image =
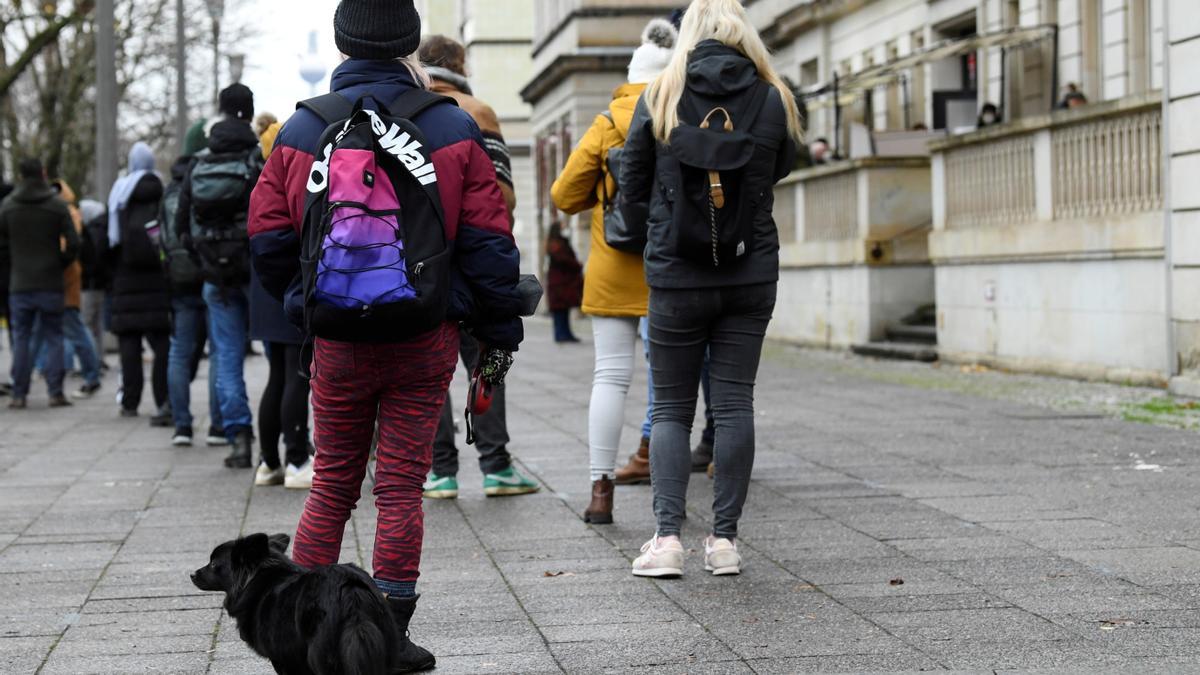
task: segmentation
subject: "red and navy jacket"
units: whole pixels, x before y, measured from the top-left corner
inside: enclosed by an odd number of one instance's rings
[[[466,112],[449,102],[425,110],[412,119],[426,137],[437,175],[448,239],[456,251],[450,318],[468,323],[476,337],[489,345],[515,351],[524,336],[519,314],[522,299],[517,291],[520,258],[512,233],[504,198],[478,126]],[[282,299],[291,317],[302,316],[303,299],[299,279],[300,234],[308,193],[307,187],[318,143],[327,125],[308,109],[299,109],[280,130],[272,153],[252,195],[248,226],[255,269],[265,288]],[[391,102],[416,85],[406,67],[398,62],[351,59],[341,63],[332,76],[332,90],[353,103],[364,96],[374,101]]]

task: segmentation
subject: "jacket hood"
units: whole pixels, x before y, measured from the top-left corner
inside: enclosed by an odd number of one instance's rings
[[[350,88],[368,85],[391,84],[411,88],[417,86],[405,65],[396,61],[380,61],[360,59],[348,59],[340,64],[334,71],[331,78],[331,91],[340,91]]]
[[[754,64],[737,50],[714,40],[704,40],[690,54],[687,67],[687,87],[694,92],[705,96],[724,97],[739,93],[751,87],[758,79],[758,73]]]
[[[432,83],[431,90],[439,93],[450,90],[455,90],[468,95],[474,95],[467,79],[467,78],[446,68],[434,66],[429,66],[425,69],[433,81]]]
[[[139,141],[133,145],[129,152],[127,163],[129,173],[153,171],[155,167],[155,158],[153,150],[148,144]]]
[[[11,197],[15,201],[28,204],[36,204],[44,202],[58,195],[51,186],[43,179],[35,179],[21,182],[12,192]]]
[[[613,99],[608,108],[613,120],[614,124],[623,135],[627,135],[637,103],[647,84],[626,83],[617,87],[613,94]]]
[[[244,152],[259,145],[259,140],[255,134],[249,122],[245,120],[224,119],[212,127],[209,137],[208,147],[210,151],[216,154]]]

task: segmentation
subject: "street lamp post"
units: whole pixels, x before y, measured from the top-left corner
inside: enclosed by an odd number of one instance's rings
[[[96,143],[94,193],[102,199],[106,197],[117,177],[118,169],[117,146],[117,89],[115,55],[115,17],[114,0],[98,0],[96,4],[96,81],[97,85],[96,102]]]
[[[212,22],[213,44],[213,76],[214,96],[213,100],[214,108],[219,107],[220,77],[220,35],[225,3],[224,0],[204,0]]]
[[[232,54],[228,56],[229,62],[229,71],[231,84],[241,82],[244,73],[245,61],[245,54]]]
[[[176,66],[176,130],[178,149],[178,153],[182,154],[188,127],[188,112],[186,74],[186,44],[185,9],[184,0],[176,0],[176,52],[175,56]]]

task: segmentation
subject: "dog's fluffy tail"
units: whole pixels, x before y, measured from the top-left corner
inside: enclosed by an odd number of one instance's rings
[[[344,623],[338,647],[344,672],[365,675],[388,675],[392,659],[389,646],[392,637],[384,634],[392,625],[387,608],[382,606],[372,592],[364,588],[346,588],[343,592],[352,597],[344,598],[346,606],[358,607],[360,611],[348,617]],[[376,608],[383,610],[381,616],[374,616]]]
[[[386,641],[378,626],[365,620],[352,625],[348,625],[342,633],[340,647],[341,662],[346,672],[364,675],[387,675],[389,671],[388,664],[390,660]]]

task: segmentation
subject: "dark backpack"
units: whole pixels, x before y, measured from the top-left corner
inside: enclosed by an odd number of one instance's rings
[[[195,254],[186,247],[175,229],[180,198],[184,184],[179,180],[173,180],[164,191],[159,220],[162,225],[160,229],[160,243],[162,247],[169,281],[173,290],[180,291],[195,291],[203,284],[203,273],[201,265]],[[191,233],[194,239],[197,234],[194,222],[189,219]]]
[[[680,124],[670,134],[668,153],[678,167],[678,185],[662,181],[671,210],[671,245],[678,257],[718,268],[732,267],[743,260],[754,245],[754,223],[757,211],[771,185],[771,177],[760,168],[771,163],[752,161],[763,149],[758,146],[751,131],[765,105],[770,86],[760,81],[750,90],[747,107],[735,119],[727,107],[703,108],[693,96],[686,93],[680,105]]]
[[[235,153],[215,153],[205,150],[197,154],[190,174],[193,245],[200,258],[205,280],[224,288],[244,286],[249,280],[249,242],[247,228],[249,198],[263,167],[261,151],[257,146],[247,151]]]
[[[363,98],[354,104],[335,93],[302,102],[297,107],[308,109],[330,125],[322,135],[308,183],[309,192],[302,229],[301,272],[305,302],[304,325],[307,335],[341,341],[384,343],[405,341],[431,330],[445,321],[449,296],[451,251],[446,235],[444,215],[437,184],[438,180],[424,134],[411,120],[425,109],[450,100],[421,89],[410,90],[389,106],[373,111],[363,109]]]
[[[620,203],[620,192],[609,195],[607,187],[607,177],[611,176],[615,184],[619,185],[620,170],[623,147],[612,147],[607,151],[600,181],[602,196],[603,221],[605,242],[609,247],[629,253],[643,254],[647,241],[645,234],[634,233],[628,225],[625,212]],[[601,115],[606,118],[620,134],[610,111],[604,111]]]
[[[81,239],[81,246],[91,250],[87,255],[93,261],[89,267],[85,262],[83,269],[83,286],[89,290],[105,290],[111,285],[111,273],[109,255],[108,232],[108,214],[106,209],[102,214],[85,223]],[[81,252],[81,259],[86,255]]]

